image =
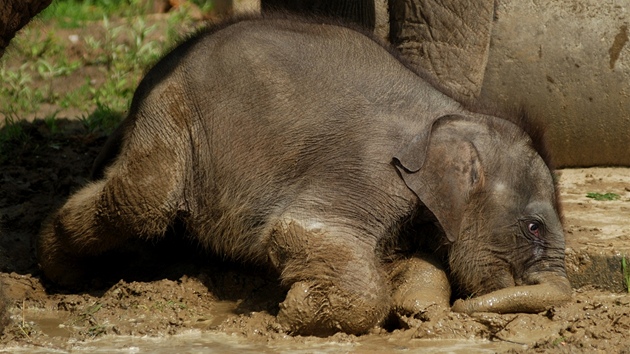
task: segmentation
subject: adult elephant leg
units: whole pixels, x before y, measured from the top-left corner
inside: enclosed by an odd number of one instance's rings
[[[495,0],[460,1],[432,0],[390,0],[390,40],[412,64],[431,73],[439,85],[447,90],[450,96],[472,103],[481,92],[487,62],[495,10]]]
[[[359,334],[367,332],[385,318],[390,306],[385,274],[379,266],[373,246],[362,241],[357,231],[322,219],[315,222],[291,217],[283,217],[275,226],[270,234],[269,245],[269,256],[272,262],[280,271],[282,283],[290,287],[286,299],[279,305],[278,322],[290,333],[326,336],[340,331],[352,334]]]

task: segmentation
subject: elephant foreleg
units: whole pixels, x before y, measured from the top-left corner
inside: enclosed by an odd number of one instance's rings
[[[399,260],[392,263],[388,272],[390,281],[392,288],[392,310],[394,315],[399,316],[414,316],[426,312],[430,309],[440,311],[448,309],[450,304],[451,288],[445,270],[435,258],[427,254],[418,254],[413,257]]]
[[[361,334],[368,331],[384,319],[389,309],[389,299],[385,277],[378,265],[374,252],[373,247],[360,242],[353,229],[335,225],[335,221],[325,221],[311,222],[290,217],[283,217],[272,230],[269,240],[271,262],[280,270],[282,282],[290,287],[285,301],[280,304],[280,310],[277,317],[280,324],[289,332],[296,334],[304,334],[325,336],[340,331],[352,334]]]

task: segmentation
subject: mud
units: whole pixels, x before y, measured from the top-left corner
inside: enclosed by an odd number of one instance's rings
[[[410,293],[418,294],[418,310],[413,313],[399,313],[365,336],[338,334],[325,338],[290,336],[282,331],[275,318],[288,290],[279,285],[276,274],[255,265],[237,265],[201,252],[197,246],[176,233],[159,243],[136,243],[119,252],[106,254],[94,261],[104,265],[84,287],[72,291],[58,288],[41,278],[34,252],[35,239],[41,224],[50,212],[61,205],[69,195],[87,182],[92,162],[107,137],[99,133],[90,133],[79,121],[59,119],[53,132],[41,119],[23,123],[25,137],[6,146],[0,159],[0,290],[6,294],[7,325],[0,333],[0,353],[96,352],[155,353],[189,352],[206,353],[237,351],[246,353],[309,352],[350,352],[373,353],[406,352],[553,352],[630,352],[630,299],[624,283],[621,264],[622,256],[630,254],[630,168],[565,169],[558,172],[567,240],[567,269],[574,291],[572,300],[567,304],[536,314],[464,314],[451,312],[444,304],[423,303],[423,291],[401,285],[395,297],[401,302],[408,301]],[[77,113],[52,105],[26,118],[46,115],[46,109],[59,113],[57,117],[74,117]],[[609,201],[599,201],[586,197],[587,193],[615,193],[620,197]],[[87,66],[68,79],[79,83],[95,69]],[[443,273],[433,268],[425,273],[437,282],[444,282]],[[413,265],[400,271],[424,271],[422,266]],[[54,87],[67,87],[69,82],[54,82]],[[2,321],[3,300],[0,299],[0,325]]]
[[[44,122],[23,123],[29,139],[11,147],[10,156],[0,164],[0,216],[3,230],[0,239],[0,278],[8,299],[10,321],[2,334],[0,352],[96,351],[179,352],[209,352],[232,350],[251,352],[319,351],[323,352],[462,351],[472,348],[482,351],[591,352],[595,350],[629,351],[630,323],[630,294],[595,289],[587,284],[601,278],[601,274],[579,284],[570,303],[538,314],[476,314],[471,316],[429,306],[415,314],[398,314],[369,334],[361,336],[338,334],[328,338],[289,336],[280,329],[275,317],[287,291],[277,281],[277,275],[263,268],[233,264],[201,252],[194,244],[174,236],[159,243],[137,244],[119,253],[103,255],[101,261],[110,267],[97,274],[84,288],[70,292],[42,280],[34,256],[34,241],[41,223],[49,212],[60,205],[70,193],[86,183],[91,163],[106,137],[87,133],[79,122],[62,120],[58,134],[51,133]],[[609,261],[607,250],[618,256],[628,248],[630,192],[630,169],[595,169],[559,171],[567,235],[568,268],[574,279],[586,260],[575,255],[587,255],[593,264],[593,254],[584,252],[595,249]],[[585,197],[590,192],[615,192],[620,198],[610,201],[598,201]],[[619,262],[610,276],[623,285]]]

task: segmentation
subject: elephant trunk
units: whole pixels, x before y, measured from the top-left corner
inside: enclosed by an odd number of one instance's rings
[[[477,297],[465,300],[460,299],[455,302],[452,308],[453,312],[458,312],[470,314],[476,312],[512,313],[519,312],[535,313],[544,311],[553,306],[558,306],[570,301],[572,294],[572,288],[566,276],[555,273],[542,273],[537,276],[537,283],[533,285],[516,286],[502,289]]]

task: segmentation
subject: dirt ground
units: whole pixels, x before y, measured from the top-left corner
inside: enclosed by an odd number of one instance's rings
[[[0,337],[0,352],[188,352],[205,353],[238,350],[242,352],[360,352],[379,353],[403,351],[498,352],[630,352],[630,294],[606,291],[590,286],[578,288],[569,304],[537,314],[478,314],[471,316],[447,312],[400,319],[361,337],[339,334],[329,338],[293,337],[279,330],[274,317],[286,291],[277,283],[275,275],[260,267],[234,264],[203,253],[192,243],[171,238],[159,243],[139,243],[125,252],[103,255],[104,270],[81,290],[71,292],[58,288],[41,278],[34,252],[37,233],[47,215],[62,204],[69,194],[86,183],[91,164],[106,139],[102,134],[88,132],[79,121],[60,119],[55,133],[41,119],[22,123],[28,138],[9,147],[7,156],[0,160],[0,286],[5,293],[8,306],[5,328]],[[579,247],[609,248],[618,253],[630,248],[630,168],[604,169],[561,170],[560,175],[570,267],[577,272],[584,260],[575,255]],[[614,201],[594,201],[584,196],[589,192],[616,192],[620,198]]]
[[[1,338],[3,350],[13,351],[18,349],[77,350],[96,340],[118,336],[173,338],[195,330],[210,334],[225,333],[249,343],[257,343],[264,348],[285,348],[297,345],[312,346],[343,342],[352,351],[366,349],[377,352],[396,345],[394,349],[421,347],[443,342],[424,342],[420,339],[456,340],[480,346],[489,345],[491,351],[517,351],[534,349],[539,352],[564,351],[630,351],[630,294],[603,291],[590,287],[577,289],[570,304],[538,314],[481,314],[473,316],[451,313],[404,320],[360,337],[339,334],[327,339],[291,337],[278,330],[274,317],[285,291],[265,269],[236,265],[203,254],[192,244],[169,239],[159,244],[140,244],[126,253],[106,255],[102,262],[113,266],[106,272],[95,275],[94,281],[79,292],[67,292],[41,279],[34,255],[34,243],[40,224],[49,213],[63,202],[68,195],[86,182],[91,163],[106,137],[87,133],[79,122],[62,120],[59,133],[52,134],[43,120],[30,123],[23,123],[29,139],[12,149],[11,155],[0,166],[0,216],[3,230],[0,240],[0,277],[9,302],[9,322]],[[567,199],[564,210],[567,220],[567,238],[576,233],[597,235],[602,228],[579,226],[579,214],[588,216],[607,202],[574,201],[585,185],[594,191],[617,191],[630,186],[630,169],[565,170],[560,173],[562,193]],[[627,220],[630,193],[623,189],[617,206],[606,211],[608,217]],[[597,178],[590,184],[583,181],[601,173],[611,177],[613,182]],[[591,210],[585,210],[584,203],[592,205]]]

